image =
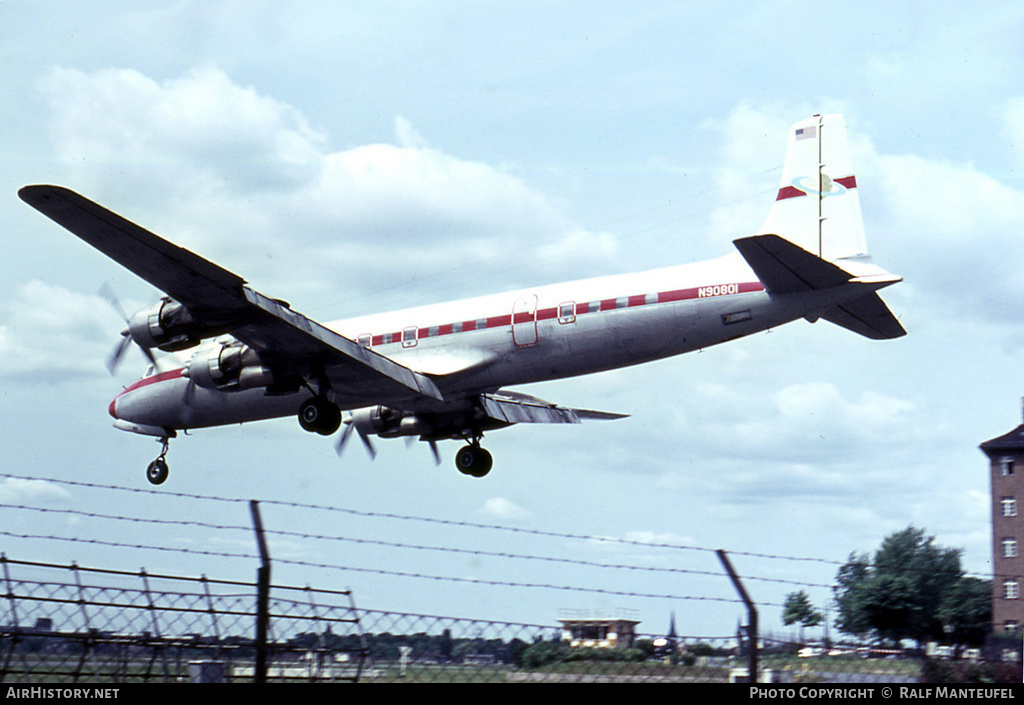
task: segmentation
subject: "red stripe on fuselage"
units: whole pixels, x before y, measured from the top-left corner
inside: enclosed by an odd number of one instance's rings
[[[735,283],[705,286],[657,293],[651,300],[644,294],[575,303],[573,315],[578,316],[593,313],[670,302],[760,291],[764,289],[762,282]],[[455,334],[511,326],[514,317],[506,314],[418,328],[418,338],[440,337]],[[536,314],[524,312],[516,313],[514,323],[522,323],[558,319],[558,307],[537,309]],[[375,334],[370,337],[370,347],[401,343],[402,335],[400,331],[389,333]]]
[[[135,390],[161,382],[176,379],[182,376],[185,370],[184,368],[179,368],[168,372],[164,372],[140,379],[127,387],[112,400],[108,408],[108,412],[112,417],[117,418],[115,405],[119,398]]]

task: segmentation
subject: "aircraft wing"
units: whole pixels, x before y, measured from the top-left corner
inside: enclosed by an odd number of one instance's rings
[[[385,395],[412,395],[444,401],[433,380],[363,346],[290,309],[287,304],[265,296],[247,286],[244,279],[183,248],[179,247],[68,189],[47,184],[22,187],[18,194],[24,201],[185,306],[198,321],[217,326],[227,326],[232,336],[256,349],[268,363],[283,362],[290,365],[343,366]]]

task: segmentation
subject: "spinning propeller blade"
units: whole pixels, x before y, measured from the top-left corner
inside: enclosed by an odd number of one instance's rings
[[[336,453],[340,457],[349,438],[353,431],[358,434],[372,461],[376,456],[376,451],[370,439],[356,428],[350,419],[344,420],[344,428],[341,433],[338,441],[336,445]]]
[[[131,336],[130,330],[127,326],[121,333],[122,339],[117,345],[108,359],[106,366],[110,374],[114,374],[131,342],[135,342],[139,348],[152,365],[159,367],[152,350],[137,343]],[[125,321],[126,325],[130,323],[130,318],[117,297],[107,283],[103,283],[98,294],[108,301],[121,318]]]

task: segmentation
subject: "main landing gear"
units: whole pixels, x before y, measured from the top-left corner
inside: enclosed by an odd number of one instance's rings
[[[304,430],[326,436],[334,434],[340,427],[342,420],[342,415],[338,406],[322,396],[315,396],[303,402],[300,408],[298,418],[300,425]]]
[[[147,480],[154,485],[159,485],[166,481],[169,474],[169,469],[165,457],[169,448],[169,437],[165,437],[161,439],[162,449],[158,457],[148,465],[146,473]]]
[[[493,462],[491,454],[479,445],[479,439],[474,439],[470,444],[459,450],[455,459],[456,466],[461,473],[479,478],[486,476],[490,472]]]

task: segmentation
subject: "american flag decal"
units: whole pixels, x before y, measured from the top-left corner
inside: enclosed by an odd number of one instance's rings
[[[795,136],[796,140],[808,139],[816,137],[816,126],[810,126],[812,127],[800,128],[795,131]]]

